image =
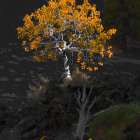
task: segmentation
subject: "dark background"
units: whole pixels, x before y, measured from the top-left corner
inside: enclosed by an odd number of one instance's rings
[[[1,33],[0,38],[6,42],[13,42],[17,41],[17,33],[16,28],[19,26],[23,26],[23,24],[22,20],[27,13],[29,14],[34,11],[34,10],[40,8],[43,4],[47,3],[45,1],[41,0],[9,0],[8,1],[2,0],[0,7],[0,20],[1,18],[0,25],[0,31]]]
[[[30,14],[45,4],[46,6],[48,1],[48,0],[2,0],[0,6],[0,32],[1,32],[0,36],[0,40],[3,40],[5,42],[16,42],[18,40],[17,37],[17,33],[16,28],[20,26],[23,26],[23,20],[22,20],[26,14]],[[89,0],[89,2],[92,6],[92,4],[97,4],[97,9],[100,10],[103,8],[103,0],[93,0],[95,1]],[[83,0],[78,0],[77,2],[76,0],[76,5],[82,4],[83,2]]]

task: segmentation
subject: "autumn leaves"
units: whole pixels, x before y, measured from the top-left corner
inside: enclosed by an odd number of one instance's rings
[[[93,66],[95,64],[94,59],[94,53],[99,53],[103,58],[105,50],[103,45],[107,42],[105,41],[110,39],[112,35],[116,33],[116,29],[111,29],[106,32],[102,30],[104,30],[104,29],[101,23],[100,15],[100,11],[96,11],[96,5],[91,6],[88,2],[88,0],[84,0],[84,1],[83,5],[80,5],[76,6],[75,4],[75,0],[60,0],[58,1],[49,1],[49,5],[47,8],[45,5],[40,8],[36,11],[30,15],[26,15],[23,20],[24,21],[24,25],[23,27],[19,27],[17,28],[18,34],[18,38],[22,38],[20,39],[27,38],[25,39],[24,39],[22,45],[26,46],[25,51],[28,52],[31,50],[35,50],[38,51],[39,55],[37,56],[38,55],[33,56],[35,60],[39,61],[44,61],[48,59],[56,60],[57,53],[60,52],[57,50],[63,50],[64,46],[63,47],[64,40],[60,39],[65,35],[67,35],[68,39],[69,40],[73,43],[78,43],[80,47],[77,48],[78,52],[77,63],[81,63],[81,69],[86,69],[89,71],[97,71],[99,67],[90,67],[85,63],[87,62],[82,61],[83,55],[83,49],[87,49],[88,57],[90,61]],[[51,40],[48,44],[45,39],[49,39],[50,38],[55,38],[57,45],[51,45]],[[111,47],[108,47],[107,53],[109,54],[109,59],[114,54],[110,51]],[[46,43],[45,48],[39,51],[37,50],[42,47],[41,45],[42,41]],[[103,62],[99,61],[97,65],[103,66]],[[91,10],[91,13],[89,17],[87,17],[88,11]],[[68,30],[70,29],[72,30],[68,33],[67,33],[63,31]],[[58,39],[55,35],[53,34],[58,35]],[[69,47],[70,51],[73,49],[70,49],[72,46]],[[57,25],[57,28],[53,25]]]

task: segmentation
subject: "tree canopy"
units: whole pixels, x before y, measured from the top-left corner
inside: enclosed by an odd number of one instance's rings
[[[56,1],[49,1],[49,6],[47,7],[44,5],[33,13],[29,15],[27,13],[23,20],[25,26],[17,28],[18,34],[18,38],[23,39],[22,45],[25,46],[25,51],[28,52],[32,50],[36,50],[33,57],[36,61],[43,62],[47,61],[47,59],[57,60],[57,54],[62,54],[66,50],[75,51],[75,49],[78,53],[77,63],[81,63],[81,68],[91,71],[94,69],[95,71],[99,68],[97,66],[93,68],[86,65],[85,58],[83,62],[81,57],[85,57],[83,51],[86,51],[91,64],[95,65],[94,58],[94,53],[99,53],[101,57],[104,57],[104,53],[105,51],[109,54],[109,58],[114,54],[110,51],[111,47],[109,46],[107,50],[105,50],[104,45],[106,41],[110,39],[112,35],[116,33],[116,29],[110,29],[105,32],[101,22],[100,16],[100,12],[96,10],[96,5],[91,6],[88,2],[88,0],[84,0],[82,7],[81,5],[75,6],[75,0],[62,0]],[[65,35],[70,43],[67,45],[64,39]],[[102,66],[104,62],[100,61],[97,64]],[[77,47],[73,46],[75,42],[79,44]],[[90,9],[91,13],[89,17],[87,15]]]

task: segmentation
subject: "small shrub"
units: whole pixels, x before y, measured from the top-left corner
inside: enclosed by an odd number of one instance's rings
[[[120,130],[115,127],[111,129],[109,130],[111,131],[107,131],[105,137],[105,139],[110,140],[121,140],[122,135],[121,130]]]
[[[48,88],[49,80],[48,78],[44,78],[42,75],[40,78],[40,82],[36,83],[38,82],[33,82],[36,84],[37,88],[36,88],[32,86],[31,85],[30,83],[29,85],[28,96],[29,98],[38,97],[44,96],[44,95],[46,92]]]
[[[83,73],[78,69],[80,68],[76,68],[76,70],[72,72],[72,80],[70,79],[65,78],[64,77],[63,82],[60,86],[61,88],[65,88],[69,86],[72,87],[76,87],[83,86],[85,84],[89,85],[90,84],[94,81],[90,80],[90,76],[86,75],[88,74]]]
[[[140,105],[135,103],[130,103],[132,104],[123,104],[118,107],[109,109],[110,110],[101,113],[97,115],[93,121],[92,120],[89,126],[89,135],[90,137],[98,139],[99,136],[102,136],[102,139],[105,140],[121,140],[122,136],[122,133],[124,129],[125,129],[128,124],[130,124],[135,121],[138,116],[140,112]]]

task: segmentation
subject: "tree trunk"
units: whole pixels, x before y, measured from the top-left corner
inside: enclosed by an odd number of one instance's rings
[[[70,71],[70,68],[68,62],[68,58],[66,54],[67,53],[62,54],[64,55],[64,65],[65,73],[64,74],[66,78],[71,79],[72,79]]]

